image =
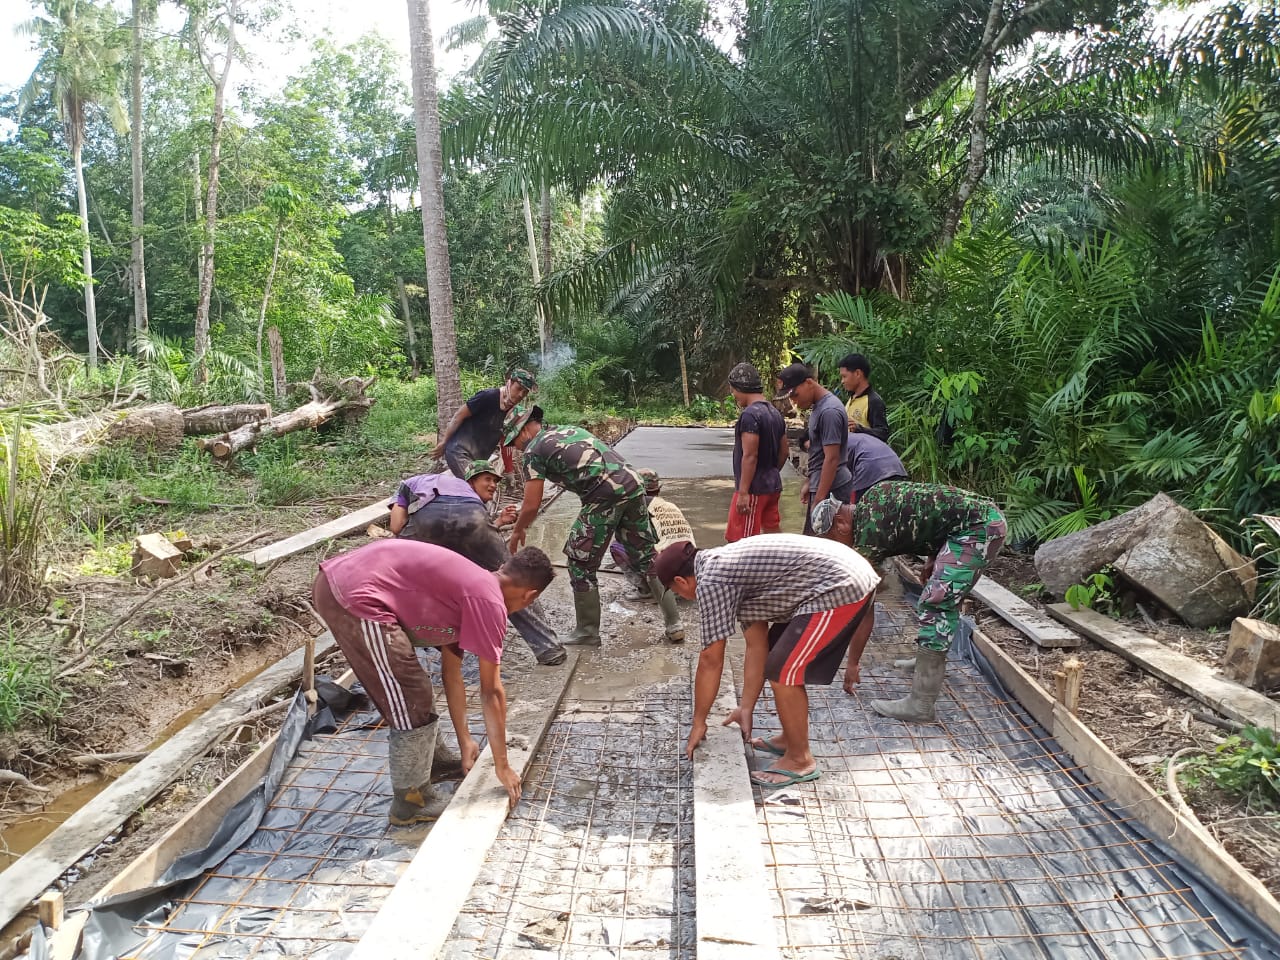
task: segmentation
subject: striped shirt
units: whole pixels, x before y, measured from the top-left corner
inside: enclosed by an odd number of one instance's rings
[[[870,564],[855,550],[829,540],[788,534],[750,537],[725,546],[699,551],[695,558],[696,594],[699,609],[702,648],[734,635],[736,625],[760,621],[778,623],[863,600],[880,581]]]

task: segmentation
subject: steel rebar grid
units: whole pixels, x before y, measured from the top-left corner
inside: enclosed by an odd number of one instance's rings
[[[1167,855],[1108,807],[1097,789],[1018,705],[1000,697],[971,661],[952,659],[938,709],[938,724],[907,724],[877,716],[866,701],[905,695],[911,677],[893,669],[869,668],[851,698],[837,686],[810,688],[810,738],[823,777],[819,781],[765,794],[759,813],[766,857],[780,900],[779,935],[786,955],[815,960],[842,957],[981,958],[1173,958],[1249,956],[1224,927],[1214,908]],[[912,632],[904,601],[891,597],[877,619],[875,643],[899,641]],[[765,708],[758,712],[756,726],[765,737],[778,730],[777,720]]]
[[[683,737],[692,709],[687,682],[639,693],[635,701],[577,701],[564,705],[525,781],[524,797],[498,836],[443,954],[450,958],[537,957],[601,957],[685,960],[694,956],[692,798],[690,765],[682,760]]]

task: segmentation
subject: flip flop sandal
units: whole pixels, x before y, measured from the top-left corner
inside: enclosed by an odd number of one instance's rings
[[[751,782],[757,786],[767,789],[772,789],[784,787],[806,782],[815,781],[820,778],[820,770],[816,769],[806,774],[771,767],[766,770],[754,772],[751,776]],[[775,782],[762,778],[765,773],[785,777],[785,780]]]
[[[753,750],[765,753],[779,758],[785,754],[785,750],[776,746],[769,739],[762,737],[756,737],[749,742]]]

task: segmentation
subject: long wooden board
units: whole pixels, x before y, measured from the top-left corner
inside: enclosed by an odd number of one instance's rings
[[[63,873],[111,834],[205,753],[209,746],[226,733],[228,725],[263,699],[300,676],[305,652],[301,647],[238,688],[152,752],[0,874],[0,928],[10,922]],[[328,652],[335,643],[328,631],[316,639],[317,656]]]
[[[405,870],[351,956],[351,960],[434,960],[442,949],[508,813],[508,795],[495,774],[488,745]],[[551,672],[532,674],[522,683],[520,693],[508,703],[507,722],[509,764],[524,776],[558,709],[578,661],[578,651],[571,651],[565,664]]]
[[[1083,642],[1076,633],[1046,616],[1032,605],[990,578],[982,577],[972,589],[971,595],[984,603],[1003,619],[1016,628],[1039,646],[1045,648],[1076,648]]]
[[[709,724],[706,740],[695,753],[693,771],[697,930],[696,956],[701,960],[776,960],[780,957],[775,919],[778,907],[763,857],[761,837],[742,739],[737,727],[725,727],[715,719]],[[711,716],[718,719],[738,706],[727,663]]]
[[[997,675],[1058,742],[1079,767],[1120,807],[1168,845],[1270,930],[1280,936],[1280,905],[1258,878],[1243,867],[1204,827],[1179,813],[1080,720],[1059,703],[998,646],[979,630],[973,631],[975,646],[990,662]]]
[[[285,539],[239,556],[238,559],[256,566],[264,566],[272,561],[288,557],[307,550],[328,540],[346,535],[365,528],[371,523],[386,520],[389,515],[388,503],[390,498],[385,497],[372,504],[316,527],[301,532]]]
[[[1213,669],[1168,647],[1156,640],[1089,609],[1076,610],[1065,604],[1055,604],[1047,607],[1052,616],[1082,633],[1105,648],[1122,656],[1221,714],[1242,723],[1275,730],[1280,728],[1280,704],[1260,693],[1218,676]]]

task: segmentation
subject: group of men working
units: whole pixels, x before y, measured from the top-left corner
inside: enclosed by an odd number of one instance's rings
[[[523,542],[541,507],[547,479],[578,496],[582,506],[564,545],[576,623],[565,643],[599,646],[601,611],[598,572],[606,552],[661,609],[668,642],[685,639],[674,597],[698,601],[702,629],[689,757],[703,737],[720,680],[726,643],[740,622],[746,642],[743,698],[731,717],[754,748],[778,756],[773,766],[752,776],[763,787],[810,780],[819,775],[808,741],[806,683],[830,683],[845,660],[845,689],[851,692],[870,629],[878,575],[870,563],[903,552],[929,555],[920,607],[919,651],[911,694],[898,701],[871,701],[877,713],[910,721],[932,721],[947,650],[958,626],[959,602],[1003,544],[1004,520],[991,502],[951,487],[912,483],[885,439],[889,433],[883,401],[870,389],[867,360],[854,354],[841,363],[842,381],[851,394],[847,408],[800,363],[779,372],[776,392],[808,410],[805,536],[781,534],[782,471],[790,456],[785,423],[751,364],[737,364],[728,381],[739,408],[733,458],[735,488],[723,547],[699,550],[679,508],[660,498],[657,474],[637,469],[585,428],[548,426],[540,406],[518,406],[536,386],[532,373],[515,369],[502,387],[479,392],[451,419],[435,449],[452,471],[405,479],[390,504],[393,537],[323,562],[313,587],[313,603],[390,728],[391,822],[402,825],[436,818],[445,802],[432,788],[433,774],[470,770],[479,752],[467,726],[460,656],[467,651],[479,657],[482,712],[496,772],[513,805],[520,797],[520,776],[506,761],[505,700],[499,669],[507,618],[543,665],[561,664],[567,655],[536,601],[555,576],[546,553]],[[413,650],[420,645],[441,648],[444,696],[460,749],[456,757],[438,749],[432,687]],[[521,507],[509,506],[492,523],[487,505],[496,496],[501,470],[490,459],[498,448],[508,469],[517,450],[527,473]],[[751,738],[753,710],[766,679],[771,685],[784,733],[773,740]]]

